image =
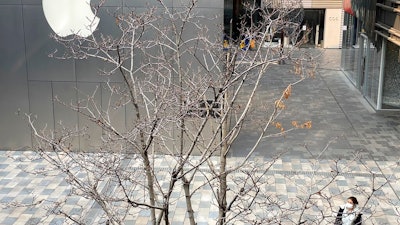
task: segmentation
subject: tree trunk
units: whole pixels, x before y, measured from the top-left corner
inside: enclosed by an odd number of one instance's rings
[[[194,212],[192,206],[190,191],[190,183],[184,176],[182,180],[183,182],[183,187],[185,194],[186,203],[188,216],[189,217],[190,225],[196,225],[194,217]]]
[[[154,183],[154,179],[152,171],[152,167],[151,167],[149,158],[147,152],[143,152],[142,156],[144,160],[144,166],[146,174],[147,179],[147,183],[149,194],[150,205],[153,206],[155,206],[155,198]],[[151,220],[153,225],[156,225],[156,217],[155,208],[150,208],[151,216]]]
[[[226,157],[222,156],[221,155],[220,162],[220,180],[219,178],[220,184],[220,188],[218,196],[219,197],[218,202],[219,200],[219,209],[218,224],[223,225],[225,221],[227,204],[226,197],[227,187],[226,176],[225,169],[226,171],[225,165],[226,167]],[[223,152],[222,150],[221,153]]]
[[[227,202],[226,198],[227,190],[227,180],[226,167],[227,159],[226,161],[228,147],[227,138],[228,128],[229,130],[228,123],[229,120],[227,116],[224,121],[222,121],[221,137],[223,141],[222,142],[221,150],[220,155],[220,175],[219,180],[220,184],[220,188],[218,196],[219,209],[218,224],[222,224],[221,225],[225,223],[226,216]],[[227,92],[226,92],[222,101],[222,115],[223,115],[228,112],[225,112],[226,107],[225,102],[227,98]]]

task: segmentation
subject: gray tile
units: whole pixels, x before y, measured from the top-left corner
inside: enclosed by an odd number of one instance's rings
[[[15,224],[15,223],[17,219],[18,218],[12,217],[6,217],[2,222],[2,224]]]

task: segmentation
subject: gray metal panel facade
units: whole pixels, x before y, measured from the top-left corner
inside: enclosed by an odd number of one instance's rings
[[[76,78],[78,82],[92,82],[107,81],[109,78],[111,81],[122,82],[123,78],[120,76],[115,75],[113,76],[99,76],[99,73],[104,70],[111,68],[110,65],[106,64],[103,61],[96,59],[91,58],[86,60],[75,60],[75,68]],[[105,6],[100,9],[97,16],[100,18],[100,22],[98,28],[101,33],[105,35],[119,34],[120,32],[117,26],[115,26],[115,19],[112,13],[122,11],[117,7]]]
[[[79,113],[79,129],[88,129],[90,132],[90,136],[85,136],[80,139],[80,149],[83,150],[97,149],[101,142],[102,129],[84,116]],[[77,98],[82,100],[87,98],[88,100],[89,96],[94,98],[93,99],[97,106],[95,106],[89,102],[88,105],[88,109],[94,113],[96,112],[96,107],[101,109],[101,96],[102,98],[101,84],[99,81],[98,83],[92,82],[77,82],[77,89],[79,90],[77,94]],[[86,109],[85,113],[89,113]]]
[[[101,130],[71,110],[53,101],[56,95],[68,103],[76,102],[78,98],[84,97],[83,93],[92,94],[96,87],[100,87],[94,97],[104,106],[110,94],[104,86],[104,81],[109,79],[116,84],[122,81],[122,76],[107,77],[98,75],[100,70],[107,67],[103,62],[95,60],[57,60],[48,56],[61,47],[49,37],[52,31],[46,20],[42,9],[41,0],[1,0],[0,5],[0,100],[0,149],[19,149],[32,146],[31,131],[24,116],[25,112],[37,116],[37,124],[41,127],[46,126],[51,129],[58,128],[57,124],[61,119],[64,125],[72,128],[76,127],[80,128],[88,127],[92,137],[98,137],[88,142],[84,137],[79,140],[73,140],[73,143],[82,149],[93,148],[100,143]],[[119,31],[115,26],[115,20],[111,15],[117,10],[142,12],[148,6],[162,6],[155,0],[108,0],[98,14],[100,21],[97,33],[114,34]],[[210,35],[219,36],[223,17],[223,0],[199,0],[198,13],[206,18],[218,17],[217,21],[207,20],[203,21],[210,28]],[[124,129],[131,129],[132,117],[129,112],[130,104],[113,112],[111,118],[116,122],[118,127]],[[171,9],[180,8],[187,4],[187,0],[166,0],[165,5]],[[99,0],[92,0],[91,4],[96,4]],[[136,63],[141,63],[139,58]]]
[[[24,118],[24,113],[29,111],[28,90],[24,38],[22,8],[18,5],[0,5],[0,25],[1,29],[0,36],[0,113],[0,146],[12,148],[23,148],[31,144],[29,129]]]
[[[50,35],[52,31],[45,19],[41,5],[24,5],[23,10],[24,28],[26,52],[27,61],[28,77],[29,80],[42,81],[75,81],[76,79],[74,71],[74,64],[73,60],[59,60],[54,58],[50,58],[49,55],[57,49],[62,48],[56,42],[50,39]]]
[[[52,99],[53,93],[53,89],[52,82],[35,81],[31,81],[29,84],[29,90],[30,112],[33,115],[37,115],[35,123],[39,128],[47,127],[53,130],[55,126],[54,122],[53,103]]]

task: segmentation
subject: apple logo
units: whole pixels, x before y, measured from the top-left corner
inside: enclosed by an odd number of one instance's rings
[[[74,34],[78,35],[82,37],[87,37],[92,34],[98,25],[100,19],[92,12],[90,4],[90,0],[42,0],[42,5],[45,17],[48,23],[54,32],[61,37],[65,37],[69,35]]]

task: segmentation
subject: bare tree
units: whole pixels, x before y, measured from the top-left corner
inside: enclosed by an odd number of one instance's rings
[[[79,196],[95,202],[104,214],[98,223],[121,224],[144,207],[149,210],[152,224],[170,224],[170,206],[176,203],[175,191],[183,190],[190,224],[196,224],[196,215],[193,208],[193,195],[207,185],[219,209],[217,224],[233,224],[237,222],[256,224],[281,223],[294,215],[293,224],[303,224],[309,208],[319,206],[316,198],[329,199],[323,192],[340,174],[334,172],[330,180],[314,188],[305,197],[291,203],[283,203],[275,196],[263,192],[259,187],[268,182],[266,174],[279,156],[263,165],[264,171],[257,171],[250,161],[259,144],[271,136],[285,135],[292,130],[311,128],[311,121],[289,121],[289,127],[284,125],[278,120],[292,94],[292,89],[308,77],[313,77],[316,66],[311,56],[298,48],[303,42],[299,28],[303,11],[299,0],[281,2],[264,0],[263,5],[245,4],[246,11],[239,26],[240,39],[236,40],[227,35],[227,45],[223,46],[222,34],[204,25],[217,19],[205,17],[197,12],[197,0],[190,0],[184,8],[171,10],[163,1],[141,13],[126,9],[123,14],[115,14],[115,24],[118,28],[119,35],[94,34],[86,38],[71,36],[63,38],[53,34],[54,39],[63,45],[65,51],[58,50],[53,56],[64,59],[86,60],[92,58],[103,61],[108,66],[100,74],[106,77],[122,77],[123,82],[106,82],[92,93],[86,94],[80,89],[81,97],[77,102],[56,98],[57,102],[79,113],[82,118],[101,129],[101,146],[79,149],[74,144],[77,138],[94,139],[90,127],[71,128],[60,122],[57,130],[39,127],[35,122],[35,116],[27,115],[37,142],[35,148],[39,156],[47,161],[53,170],[60,172],[71,186],[70,196]],[[293,65],[293,79],[287,81],[286,87],[265,104],[265,117],[258,119],[258,138],[248,149],[246,156],[234,164],[228,164],[228,157],[245,123],[249,121],[262,78],[268,74],[268,69],[282,62]],[[60,199],[50,212],[61,215],[76,224],[88,224],[85,204],[80,205],[82,209],[80,214],[69,213],[63,206],[66,202]],[[129,110],[128,126],[121,128],[113,115],[117,110]],[[164,171],[157,170],[158,158],[168,158],[169,165]],[[290,46],[276,45],[273,37],[284,37],[290,39]],[[107,101],[98,102],[96,96],[100,90],[109,93]],[[194,186],[193,181],[199,174],[205,181],[199,186]],[[319,210],[319,222],[327,218],[324,210]],[[202,168],[208,166],[207,173]]]

